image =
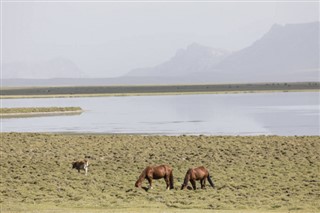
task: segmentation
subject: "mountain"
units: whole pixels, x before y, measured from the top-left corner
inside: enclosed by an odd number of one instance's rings
[[[14,79],[18,78],[23,79],[39,79],[62,78],[80,78],[85,76],[80,69],[71,61],[67,59],[63,58],[56,58],[47,61],[37,62],[19,62],[5,63],[3,64],[2,77],[4,79]]]
[[[184,50],[178,51],[176,55],[168,61],[154,67],[137,69],[130,72],[125,76],[144,77],[166,77],[168,81],[174,81],[177,83],[188,83],[194,81],[194,83],[231,82],[252,82],[281,81],[320,81],[319,54],[319,22],[312,23],[294,24],[280,25],[276,24],[261,38],[248,47],[233,53],[229,53],[225,51],[221,51],[195,44],[190,45]]]
[[[230,52],[209,47],[194,43],[183,49],[178,50],[174,56],[167,61],[154,67],[136,69],[121,77],[117,78],[105,78],[87,79],[80,69],[70,60],[63,58],[58,58],[47,61],[32,63],[20,62],[22,63],[11,63],[3,64],[2,69],[2,85],[14,86],[25,85],[104,85],[127,84],[163,84],[222,83],[271,82],[311,82],[320,81],[319,30],[320,26],[320,22],[314,22],[310,23],[280,25],[276,24],[272,26],[270,30],[258,40],[249,46],[236,52]]]
[[[136,69],[128,73],[127,76],[134,77],[146,77],[144,76],[153,77],[180,77],[188,75],[192,75],[203,72],[207,71],[211,67],[218,63],[230,54],[230,53],[224,50],[210,48],[196,43],[194,43],[190,45],[185,49],[178,50],[174,57],[160,65],[153,67]]]
[[[319,51],[320,47],[319,42],[319,22],[313,22],[315,23],[297,24],[289,24],[284,26],[278,25],[274,25],[262,38],[255,42],[250,46],[244,49],[234,53],[217,65],[211,67],[211,73],[218,70],[221,77],[223,73],[223,78],[241,81],[286,81],[290,80],[297,81],[310,81],[319,80]]]

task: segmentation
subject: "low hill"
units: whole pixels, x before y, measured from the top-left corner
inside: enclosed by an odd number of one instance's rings
[[[63,78],[78,78],[85,77],[84,73],[80,69],[77,65],[70,60],[65,58],[60,57],[56,58],[50,60],[37,62],[20,62],[4,63],[2,69],[2,79],[40,79]]]

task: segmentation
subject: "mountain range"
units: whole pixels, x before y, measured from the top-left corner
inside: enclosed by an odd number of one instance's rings
[[[320,47],[319,42],[319,22],[312,23],[280,25],[276,24],[261,38],[248,47],[232,53],[226,51],[218,50],[196,44],[189,45],[185,50],[179,50],[174,57],[163,63],[154,67],[148,68],[136,69],[128,73],[127,76],[144,77],[172,77],[184,79],[194,79],[195,81],[220,82],[253,82],[276,81],[319,81],[319,60],[319,51]]]
[[[68,59],[62,58],[58,58],[48,61],[36,63],[16,63],[4,64],[2,73],[3,85],[27,84],[42,85],[78,85],[82,84],[89,85],[132,84],[172,84],[177,83],[181,84],[186,83],[228,83],[233,82],[237,83],[256,82],[285,82],[320,81],[319,51],[320,47],[319,40],[319,34],[320,22],[280,25],[274,24],[269,31],[259,39],[249,46],[238,51],[232,52],[220,49],[209,47],[194,43],[183,49],[178,50],[174,56],[166,61],[153,67],[140,68],[131,70],[124,76],[117,78],[111,78],[87,79],[88,74],[84,74],[78,66]],[[24,80],[27,79],[37,79],[47,79],[45,80]]]
[[[177,51],[175,56],[169,60],[161,64],[154,67],[137,69],[133,70],[126,75],[129,76],[136,77],[138,76],[169,77],[180,77],[199,73],[208,71],[212,67],[216,65],[224,59],[231,53],[227,52],[229,51],[203,46],[194,42],[185,49],[181,49]]]

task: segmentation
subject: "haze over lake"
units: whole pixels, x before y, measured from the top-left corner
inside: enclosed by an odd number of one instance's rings
[[[81,132],[100,133],[131,133],[175,135],[186,134],[227,135],[319,135],[319,121],[320,117],[319,104],[319,93],[315,92],[293,93],[259,93],[237,94],[193,95],[169,96],[139,96],[117,97],[37,99],[6,99],[2,100],[3,107],[29,107],[64,106],[80,106],[84,111],[82,115],[2,119],[2,132],[66,132],[77,133]]]

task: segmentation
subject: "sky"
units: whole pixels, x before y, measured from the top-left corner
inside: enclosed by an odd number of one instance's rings
[[[268,32],[273,24],[286,24],[319,21],[319,2],[315,1],[204,1],[143,1],[55,1],[27,1],[3,0],[1,4],[1,46],[3,63],[20,62],[36,62],[50,60],[56,58],[65,58],[74,62],[89,77],[114,77],[121,76],[136,68],[154,66],[163,62],[174,56],[178,49],[184,48],[193,43],[231,51],[236,51],[248,46]]]

